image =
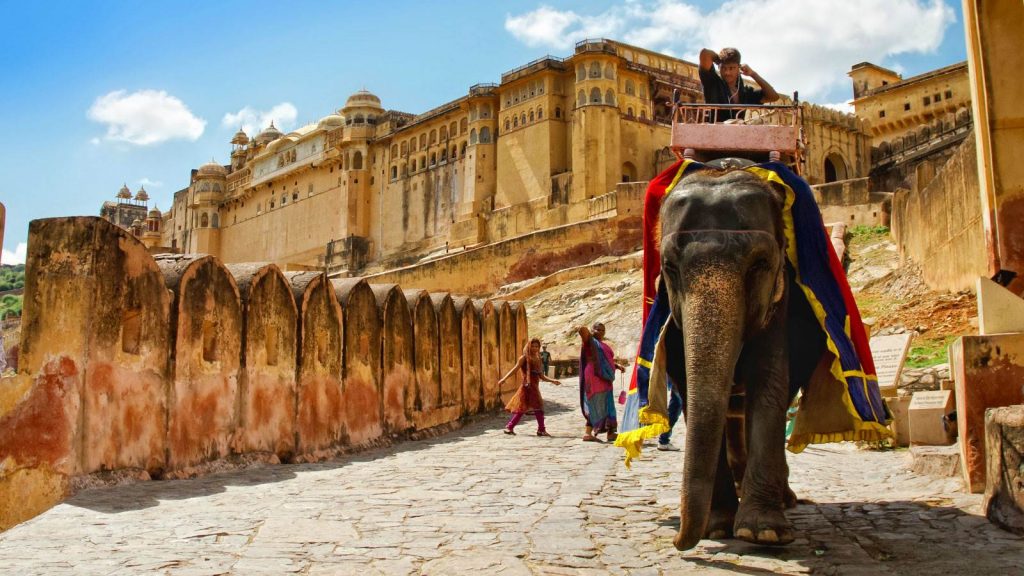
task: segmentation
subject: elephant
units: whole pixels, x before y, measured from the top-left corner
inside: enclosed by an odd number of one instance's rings
[[[826,359],[826,337],[798,284],[793,266],[787,261],[783,215],[785,192],[746,170],[729,168],[722,170],[707,169],[684,177],[664,198],[660,215],[661,280],[671,314],[662,335],[666,372],[683,400],[686,427],[679,530],[673,542],[680,551],[694,547],[701,538],[736,538],[760,544],[781,545],[793,541],[794,532],[783,511],[797,502],[789,486],[785,447],[786,412],[797,391],[807,384]]]

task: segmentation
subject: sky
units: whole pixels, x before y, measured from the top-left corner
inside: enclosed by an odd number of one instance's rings
[[[0,141],[0,200],[8,209],[1,263],[24,262],[29,221],[53,216],[94,215],[126,183],[134,193],[144,185],[156,207],[169,209],[174,192],[188,185],[189,170],[211,160],[228,163],[231,137],[241,125],[251,136],[272,121],[285,132],[340,109],[350,94],[364,88],[381,97],[383,107],[418,114],[464,95],[472,84],[499,81],[502,73],[545,55],[570,56],[578,39],[605,37],[695,61],[701,47],[736,46],[746,62],[783,94],[799,90],[801,99],[848,110],[852,89],[847,73],[852,65],[868,60],[909,77],[967,59],[959,0],[662,0],[492,1],[471,0],[363,2],[330,0],[175,2],[57,0],[44,2],[0,0],[0,124],[9,135]]]

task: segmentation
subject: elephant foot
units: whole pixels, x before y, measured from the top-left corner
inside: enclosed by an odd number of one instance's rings
[[[799,502],[797,497],[794,491],[790,487],[787,482],[785,489],[783,499],[785,509],[791,509],[796,507]]]
[[[707,529],[703,538],[719,540],[732,538],[736,512],[735,510],[715,510],[713,509],[710,514]]]
[[[782,510],[777,507],[772,508],[753,504],[745,505],[741,502],[740,508],[735,521],[734,534],[736,538],[752,543],[764,545],[783,545],[791,543],[795,538],[792,527],[786,518]]]

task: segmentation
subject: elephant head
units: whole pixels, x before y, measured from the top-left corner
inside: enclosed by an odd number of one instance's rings
[[[746,170],[707,170],[686,177],[666,196],[661,213],[661,256],[662,280],[668,296],[673,323],[682,331],[682,350],[666,350],[668,356],[685,360],[686,443],[680,513],[681,525],[675,543],[678,549],[693,548],[707,529],[727,410],[737,364],[746,341],[769,328],[786,291],[783,218],[783,196],[766,182]]]

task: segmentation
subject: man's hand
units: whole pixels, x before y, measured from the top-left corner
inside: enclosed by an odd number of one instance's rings
[[[741,73],[746,76],[753,77],[754,73],[752,69],[747,64],[743,64],[740,68]]]

